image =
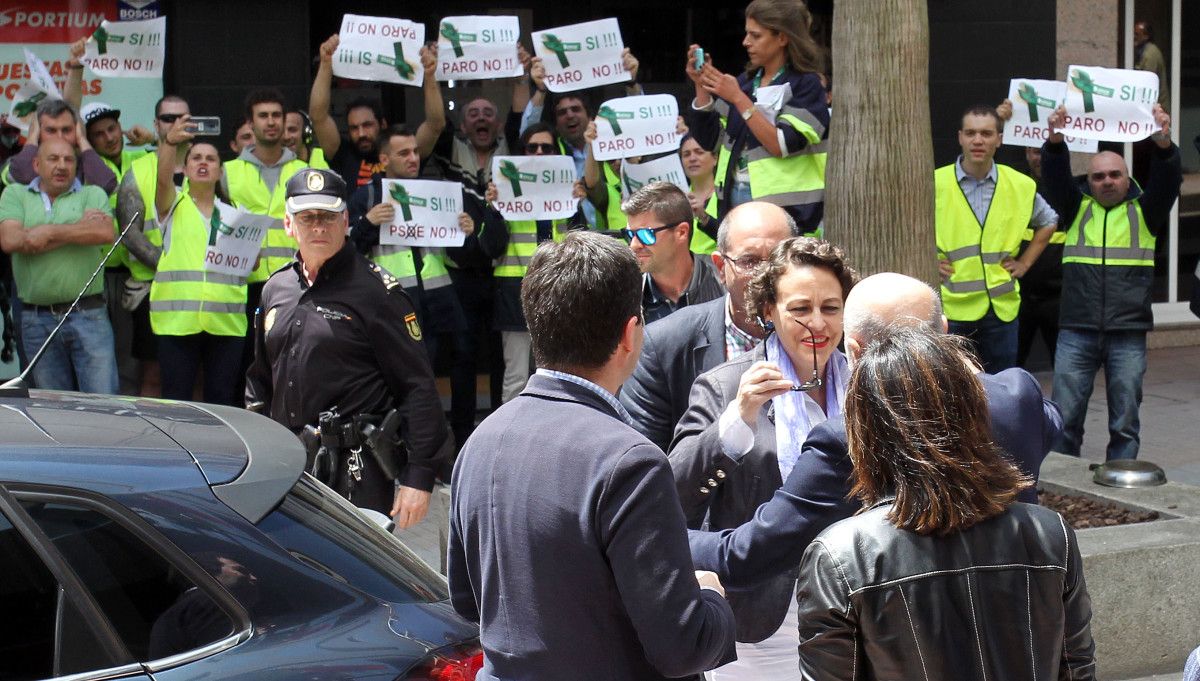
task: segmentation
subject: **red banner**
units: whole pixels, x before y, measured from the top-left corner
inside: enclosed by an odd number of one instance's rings
[[[10,0],[0,0],[0,43],[20,43],[24,44],[41,43],[69,43],[91,34],[105,20],[118,20],[117,0],[27,0],[21,3]]]

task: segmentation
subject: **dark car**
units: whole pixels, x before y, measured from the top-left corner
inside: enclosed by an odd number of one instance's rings
[[[435,679],[442,681],[473,679],[483,660],[476,626],[452,612],[445,580],[385,531],[304,472],[305,452],[290,431],[259,415],[227,407],[51,392],[0,392],[0,679],[131,679],[165,681],[192,679]]]

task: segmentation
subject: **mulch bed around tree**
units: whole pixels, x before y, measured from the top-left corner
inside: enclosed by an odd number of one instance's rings
[[[1059,494],[1039,489],[1038,494],[1040,503],[1060,513],[1072,528],[1079,529],[1122,525],[1146,522],[1159,519],[1161,515],[1156,511],[1142,511],[1130,510],[1114,504],[1079,495]]]

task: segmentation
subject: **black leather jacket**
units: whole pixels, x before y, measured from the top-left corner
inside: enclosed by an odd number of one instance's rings
[[[953,679],[960,681],[979,679],[1095,679],[1094,646],[1090,630],[1091,608],[1075,534],[1055,511],[1038,506],[1015,502],[1004,514],[947,537],[924,536],[896,528],[885,518],[892,505],[888,500],[857,516],[832,525],[811,544],[804,557],[799,588],[800,663],[806,679]]]

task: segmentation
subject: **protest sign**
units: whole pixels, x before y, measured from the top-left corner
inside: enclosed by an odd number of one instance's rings
[[[542,220],[566,218],[572,216],[578,208],[578,200],[573,197],[576,174],[573,160],[567,156],[494,156],[492,162],[492,176],[499,197],[493,204],[505,219],[512,220]]]
[[[1159,83],[1157,75],[1150,71],[1072,65],[1068,67],[1065,104],[1067,117],[1063,132],[1077,137],[1104,141],[1127,142],[1139,141],[1160,130],[1154,121],[1152,110],[1158,99]]]
[[[462,185],[458,183],[426,180],[400,180],[384,179],[382,187],[386,201],[396,207],[393,223],[380,225],[380,243],[411,246],[462,246],[466,236],[459,227],[459,214],[464,212],[462,200]]]
[[[339,45],[333,56],[333,74],[340,77],[362,80],[387,82],[415,86],[423,85],[424,72],[418,55],[425,39],[425,25],[402,19],[344,14],[339,37]]]
[[[627,197],[645,185],[653,182],[664,181],[677,185],[686,195],[690,190],[690,184],[677,153],[654,160],[638,164],[623,162],[621,170],[621,183],[622,195]]]
[[[625,70],[621,56],[624,46],[618,22],[615,17],[533,32],[532,37],[536,55],[542,58],[546,73],[545,82],[548,89],[553,92],[567,92],[630,80],[630,73]]]
[[[1011,79],[1008,97],[1012,105],[1012,115],[1005,124],[1003,132],[1003,143],[1012,145],[1028,147],[1041,147],[1049,133],[1046,121],[1058,106],[1063,103],[1067,86],[1064,81],[1018,79]],[[1071,151],[1093,153],[1098,149],[1096,140],[1066,136],[1066,144]]]
[[[240,277],[247,277],[255,266],[264,240],[269,228],[276,220],[270,216],[252,213],[243,209],[237,209],[219,202],[217,206],[219,219],[210,232],[204,266],[206,272],[225,274]]]
[[[82,61],[94,73],[108,77],[161,78],[165,56],[166,18],[159,17],[140,21],[103,22],[88,39]]]
[[[524,75],[524,69],[518,58],[517,43],[520,34],[519,21],[516,16],[458,16],[443,18],[439,24],[437,68],[434,76],[439,80],[469,80],[518,77]]]
[[[592,144],[594,157],[598,160],[609,160],[651,154],[679,149],[681,136],[676,132],[678,112],[676,99],[669,94],[624,97],[608,100],[597,111],[597,137]]]
[[[27,49],[44,63],[51,78],[59,91],[63,90],[70,72],[66,65],[71,43],[80,38],[87,38],[106,21],[144,19],[158,16],[158,2],[153,2],[135,11],[114,0],[39,0],[6,13],[0,13],[0,86],[10,103],[32,75],[24,53]],[[136,123],[149,127],[152,123],[154,104],[162,95],[161,77],[116,78],[106,77],[84,70],[82,84],[83,104],[102,101],[122,111],[121,123],[127,129]],[[0,106],[0,120],[9,119],[9,105]]]
[[[23,118],[34,112],[41,101],[48,98],[61,100],[62,96],[44,62],[28,49],[24,49],[23,54],[29,76],[27,80],[19,86],[13,96],[7,120],[23,132],[28,132],[29,125]]]

